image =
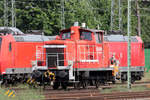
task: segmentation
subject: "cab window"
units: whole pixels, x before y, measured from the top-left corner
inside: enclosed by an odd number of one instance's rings
[[[95,33],[96,44],[97,43],[101,43],[102,41],[100,33]]]
[[[71,37],[70,32],[67,32],[62,34],[62,38],[63,40],[68,39],[72,38]]]
[[[92,40],[92,37],[91,32],[89,32],[81,31],[80,34],[80,39],[83,40]]]

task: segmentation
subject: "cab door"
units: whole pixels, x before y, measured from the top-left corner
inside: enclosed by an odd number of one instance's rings
[[[96,51],[98,55],[99,63],[99,65],[98,66],[102,68],[108,67],[109,65],[109,55],[107,43],[104,43],[103,40],[103,32],[96,32],[94,33],[96,45]]]

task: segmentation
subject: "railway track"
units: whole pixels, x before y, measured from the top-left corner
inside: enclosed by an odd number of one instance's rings
[[[42,94],[46,97],[42,98],[39,98],[39,100],[129,100],[127,99],[133,100],[137,99],[142,98],[141,100],[143,100],[143,98],[150,98],[150,91],[134,92],[122,92],[106,93],[101,93],[101,90],[95,89],[88,89],[72,90],[66,90],[68,91],[62,90],[54,90],[50,89],[48,90],[44,90],[40,93]],[[19,93],[18,93],[22,88],[21,89],[17,89],[16,93],[19,95]]]
[[[43,92],[45,96],[46,99],[43,100],[124,100],[131,99],[129,100],[135,99],[133,100],[140,98],[142,100],[144,99],[142,98],[149,98],[150,100],[150,91],[134,92],[124,92],[108,93],[100,93],[100,90],[96,89],[93,88],[92,91],[89,87],[89,89],[74,90],[66,91],[61,90],[63,91],[58,90],[60,91],[54,90],[56,91],[51,91],[47,92],[49,91],[47,90]],[[150,85],[150,82],[137,82],[133,84],[132,85],[132,86],[145,85]],[[125,85],[127,84],[123,84],[119,83],[114,85],[112,84],[108,84],[105,86],[101,86],[101,88],[112,88],[116,85]]]
[[[46,97],[38,99],[41,100],[121,100],[119,99],[123,100],[126,99],[124,100],[130,99],[130,100],[134,99],[134,100],[138,98],[142,98],[141,100],[143,100],[143,98],[149,98],[150,98],[150,91],[136,92],[124,92],[108,93],[102,93],[100,92],[104,90],[95,89],[95,87],[92,87],[92,86],[87,89],[83,89],[77,90],[79,89],[74,89],[73,87],[69,87],[66,91],[61,89],[57,90],[54,90],[50,87],[45,87],[47,88],[43,90],[43,89],[44,88],[40,87],[34,90],[40,91],[38,92]],[[25,93],[23,92],[19,92],[22,91],[30,89],[28,88],[23,88],[11,87],[13,88],[8,88],[14,90],[16,93],[16,95],[20,95],[21,93]],[[117,83],[117,84],[113,85],[115,84],[108,84],[104,86],[101,86],[102,89],[108,88],[112,88],[118,85],[125,85],[127,84],[123,84]],[[137,82],[133,84],[132,85],[132,86],[145,85],[147,86],[148,84],[150,87],[150,82]]]
[[[55,90],[54,93],[52,91],[51,94],[47,94],[46,92],[45,97],[45,99],[43,100],[120,100],[135,99],[133,100],[140,98],[150,98],[150,91],[136,92],[124,92],[108,93],[100,93],[100,91],[98,90],[91,90],[93,91],[87,90],[83,90],[79,91],[57,91],[57,94]]]

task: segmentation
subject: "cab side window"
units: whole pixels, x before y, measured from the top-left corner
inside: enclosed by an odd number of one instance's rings
[[[96,43],[101,43],[102,41],[101,35],[102,34],[98,33],[93,34],[95,35]]]
[[[92,36],[91,32],[87,32],[81,31],[80,34],[80,39],[83,40],[92,40]]]

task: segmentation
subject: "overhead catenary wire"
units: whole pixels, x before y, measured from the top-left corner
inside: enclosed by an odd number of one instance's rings
[[[64,8],[65,0],[61,0],[61,29],[65,29],[65,13],[64,15],[65,11]]]
[[[8,4],[7,0],[4,0],[4,26],[8,27]]]
[[[119,12],[118,10],[119,14],[119,30],[122,30],[122,9],[121,4],[121,0],[118,0],[119,5],[118,3],[119,7]]]
[[[15,0],[11,0],[12,6],[11,13],[12,13],[11,17],[12,15],[12,27],[16,27],[15,14]]]

